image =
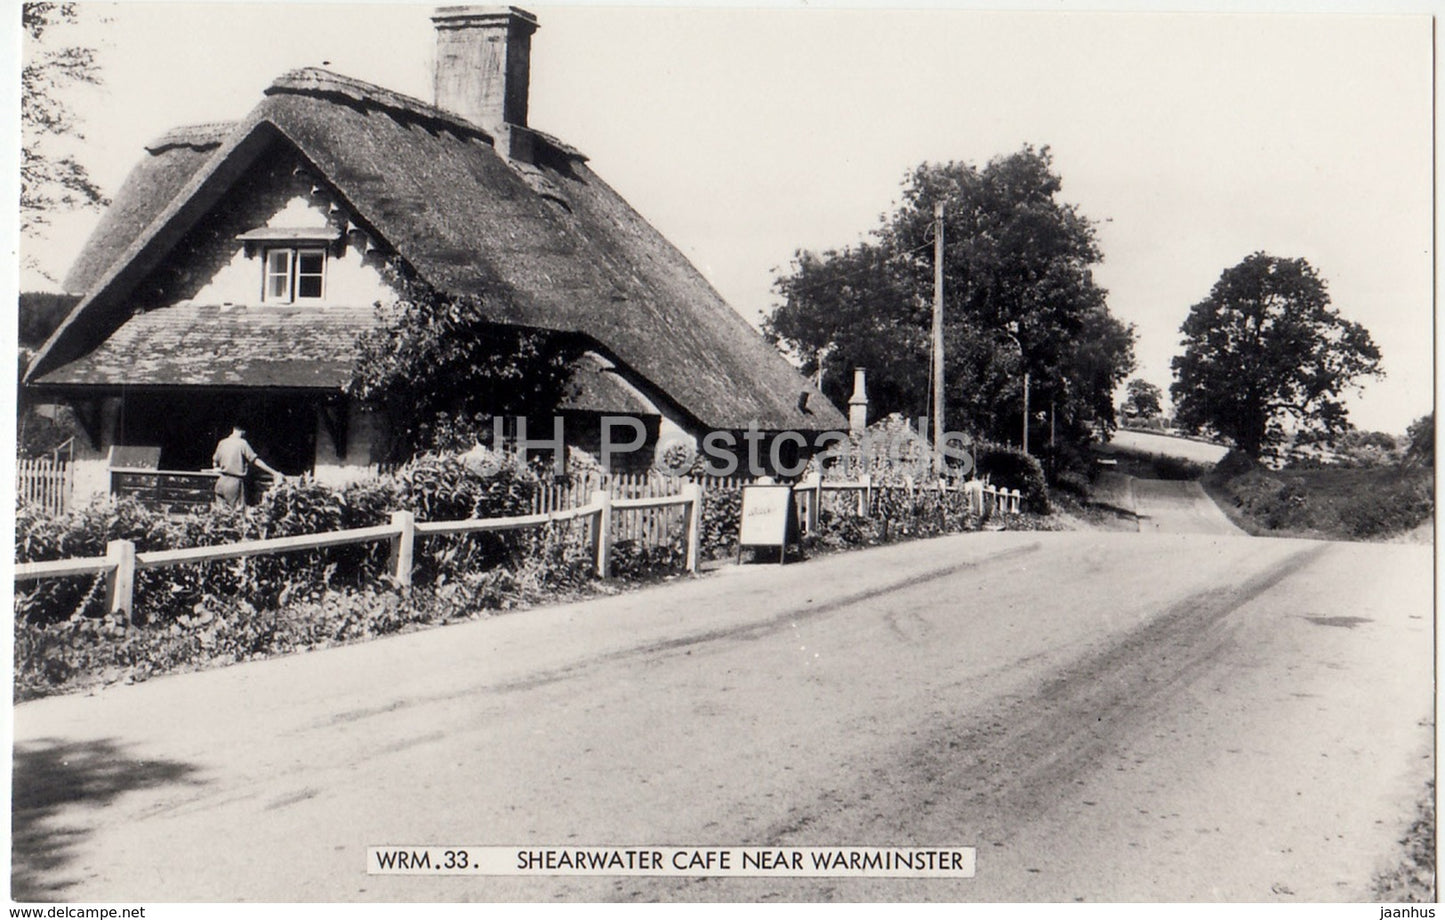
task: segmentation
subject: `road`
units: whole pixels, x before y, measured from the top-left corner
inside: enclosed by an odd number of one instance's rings
[[[1243,535],[1244,531],[1237,527],[1208,495],[1197,480],[1181,481],[1140,478],[1106,470],[1099,474],[1092,488],[1092,501],[1122,513],[1135,529],[1143,533]]]
[[[785,567],[750,565],[595,601],[514,614],[340,648],[16,706],[12,886],[15,897],[74,901],[787,900],[1368,900],[1371,874],[1392,864],[1432,767],[1432,561],[1429,547],[1305,542],[1208,535],[975,533],[826,557]],[[976,845],[977,877],[969,880],[528,878],[387,877],[365,873],[365,847],[391,844]]]
[[[1198,481],[1171,481],[1135,478],[1132,483],[1132,494],[1140,532],[1239,535],[1245,533],[1233,523],[1205,492]]]

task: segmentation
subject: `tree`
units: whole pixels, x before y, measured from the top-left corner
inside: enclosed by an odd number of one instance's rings
[[[1407,461],[1429,467],[1433,466],[1434,462],[1435,443],[1433,411],[1412,423],[1407,429],[1408,446],[1404,455]]]
[[[1378,350],[1365,327],[1341,317],[1331,305],[1325,282],[1304,259],[1281,259],[1258,251],[1223,273],[1207,298],[1194,306],[1181,328],[1186,351],[1171,362],[1176,378],[1171,387],[1178,425],[1192,431],[1210,429],[1232,440],[1240,450],[1255,458],[1273,451],[1286,437],[1286,421],[1303,431],[1339,432],[1347,428],[1347,411],[1339,396],[1361,376],[1381,376]]]
[[[823,369],[823,392],[838,405],[847,404],[854,366],[868,367],[870,408],[876,418],[896,411],[910,417],[929,413],[934,202],[943,202],[945,210],[944,292],[947,427],[1000,440],[1018,440],[1024,371],[1031,378],[1030,399],[1034,409],[1055,411],[1056,428],[1065,439],[1087,440],[1095,422],[1113,423],[1112,392],[1133,367],[1133,331],[1108,313],[1104,291],[1094,283],[1090,267],[1101,260],[1092,223],[1056,196],[1061,188],[1048,149],[1026,148],[991,161],[982,169],[964,163],[922,164],[905,177],[900,205],[863,244],[822,253],[797,252],[790,272],[774,283],[781,300],[764,327],[774,341],[799,358],[805,372]]]
[[[1129,380],[1126,390],[1125,408],[1141,419],[1150,419],[1162,414],[1162,392],[1160,388],[1140,378]]]
[[[478,297],[445,295],[393,268],[387,274],[402,292],[397,304],[377,307],[384,322],[358,339],[356,364],[346,392],[387,419],[393,460],[404,460],[427,450],[467,448],[479,438],[489,443],[493,416],[551,417],[568,384],[573,350],[552,336],[490,321]],[[549,427],[539,437],[551,437]]]
[[[21,71],[21,119],[22,135],[20,217],[22,233],[32,234],[49,222],[49,213],[59,208],[96,207],[106,202],[84,166],[66,148],[66,141],[84,140],[72,109],[62,100],[66,90],[78,84],[99,84],[100,78],[93,49],[77,46],[46,48],[57,29],[76,22],[77,3],[30,2],[22,6],[22,23],[26,38],[25,62]]]
[[[80,298],[74,295],[46,292],[20,292],[18,302],[18,341],[22,349],[38,349],[64,320]]]
[[[784,299],[764,326],[774,343],[781,341],[800,358],[802,372],[811,375],[823,369],[823,391],[836,405],[845,405],[851,393],[853,367],[867,367],[871,415],[879,419],[895,413],[910,415],[918,409],[917,395],[928,386],[929,306],[920,301],[900,261],[885,246],[862,244],[856,247],[817,254],[802,251],[795,256],[792,275],[778,279],[775,286]]]

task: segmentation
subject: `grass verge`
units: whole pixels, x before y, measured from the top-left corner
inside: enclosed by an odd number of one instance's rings
[[[1233,452],[1201,480],[1206,491],[1236,525],[1255,536],[1280,536],[1340,540],[1384,540],[1414,530],[1432,518],[1434,511],[1433,471],[1423,466],[1395,465],[1365,468],[1329,468],[1269,470]]]
[[[1431,780],[1419,805],[1417,818],[1401,841],[1404,848],[1404,856],[1399,867],[1376,877],[1373,888],[1374,899],[1384,902],[1409,903],[1433,903],[1436,899],[1435,848],[1435,803],[1434,784]]]

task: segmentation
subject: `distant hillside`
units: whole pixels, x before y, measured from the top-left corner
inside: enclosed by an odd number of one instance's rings
[[[1225,447],[1198,440],[1142,431],[1122,429],[1114,432],[1110,442],[1097,448],[1104,453],[1117,450],[1138,454],[1149,454],[1213,466],[1229,451]]]

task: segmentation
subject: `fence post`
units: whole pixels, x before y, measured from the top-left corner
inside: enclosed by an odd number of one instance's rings
[[[805,523],[806,532],[810,535],[816,535],[819,525],[819,518],[822,490],[821,473],[815,472],[810,474],[803,484],[809,495]]]
[[[1017,514],[1021,512],[1021,493],[1019,489],[1015,488],[1010,492],[1010,504],[1012,513]]]
[[[391,518],[391,525],[399,530],[391,539],[390,567],[393,579],[399,587],[410,587],[412,583],[412,573],[414,557],[415,527],[415,517],[413,512],[405,510],[393,511]]]
[[[686,570],[690,573],[696,573],[698,569],[700,550],[700,531],[703,494],[700,486],[690,482],[682,487],[681,494],[689,499],[687,515],[687,541]]]
[[[608,577],[610,566],[611,522],[612,514],[610,490],[600,489],[592,492],[592,504],[598,507],[598,519],[593,534],[597,572],[598,576],[604,578]]]
[[[134,542],[123,540],[114,540],[107,543],[107,560],[112,566],[107,573],[107,609],[109,613],[124,612],[128,624],[133,623],[132,616],[136,562]]]

